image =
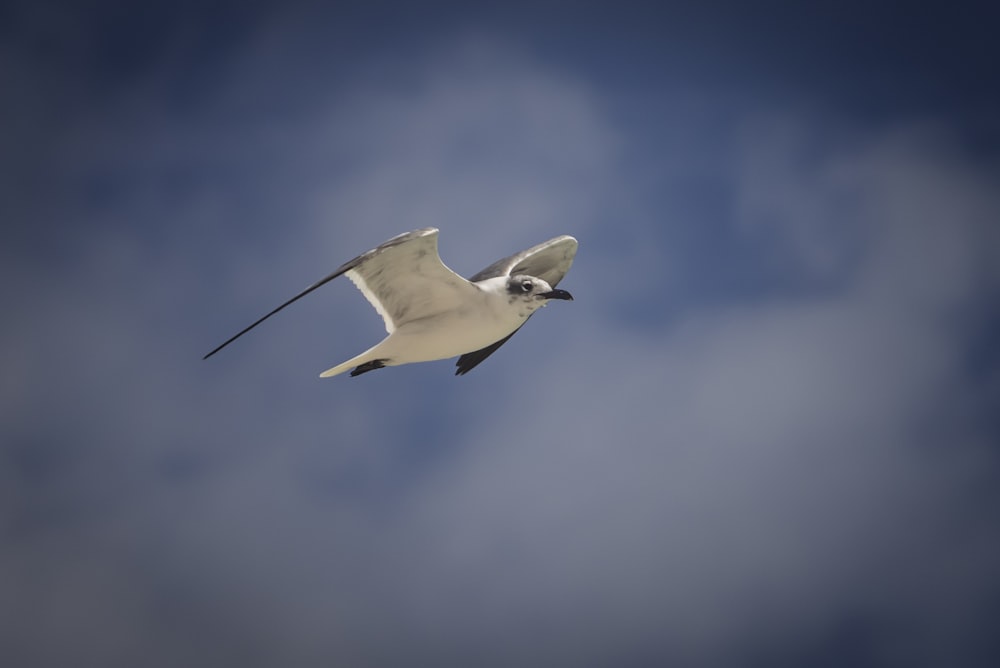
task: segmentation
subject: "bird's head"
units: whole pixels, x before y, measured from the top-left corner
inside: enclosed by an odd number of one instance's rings
[[[539,278],[520,274],[509,277],[506,284],[506,290],[511,296],[533,301],[541,301],[543,304],[552,299],[573,300],[572,295],[567,291],[559,289],[553,289],[547,282]]]

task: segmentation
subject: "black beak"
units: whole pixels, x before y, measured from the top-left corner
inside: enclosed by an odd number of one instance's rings
[[[567,291],[560,289],[555,289],[544,293],[539,293],[537,296],[541,298],[548,299],[573,300],[572,295]]]

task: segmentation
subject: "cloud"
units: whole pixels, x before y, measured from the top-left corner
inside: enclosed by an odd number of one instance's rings
[[[497,602],[491,613],[509,613],[518,638],[532,638],[530,629],[547,628],[546,640],[524,641],[522,659],[542,647],[567,664],[608,651],[608,660],[636,651],[688,661],[728,664],[754,656],[792,664],[816,652],[861,651],[869,664],[940,662],[978,663],[989,650],[981,622],[995,606],[999,541],[993,526],[998,500],[988,489],[998,470],[988,405],[996,398],[996,368],[986,370],[990,384],[971,384],[964,349],[978,324],[954,315],[980,306],[995,292],[996,238],[988,222],[1000,206],[988,184],[995,176],[922,132],[907,131],[850,148],[827,147],[807,165],[798,164],[800,145],[775,143],[751,133],[741,184],[748,188],[737,216],[751,219],[769,210],[768,231],[798,268],[829,273],[832,285],[792,299],[785,294],[689,313],[672,328],[636,332],[610,321],[588,322],[577,342],[494,409],[467,461],[432,486],[430,507],[417,517],[431,526],[432,546],[462,545],[457,554],[435,547],[428,562],[442,580],[468,569],[502,574],[477,583],[481,601]],[[852,262],[833,261],[820,250],[831,238],[835,247],[852,248]],[[849,228],[829,212],[845,200],[855,207]],[[853,625],[865,630],[865,642],[837,635]],[[506,425],[517,415],[516,436]]]
[[[202,101],[196,115],[148,116],[147,90],[81,122],[79,139],[66,145],[61,211],[70,243],[59,254],[3,252],[2,283],[29,288],[14,295],[2,337],[3,510],[4,642],[15,661],[55,665],[84,656],[106,664],[389,664],[416,659],[437,664],[798,663],[829,655],[867,664],[988,664],[998,584],[995,426],[989,417],[998,386],[995,366],[969,370],[969,354],[997,286],[996,166],[974,160],[933,127],[849,133],[846,141],[824,141],[824,118],[754,116],[701,168],[727,196],[718,246],[763,248],[745,267],[779,277],[755,291],[679,302],[673,280],[695,286],[726,268],[683,261],[684,245],[660,251],[659,242],[702,220],[696,205],[684,216],[666,216],[625,157],[674,175],[684,159],[645,152],[647,138],[616,117],[606,91],[501,42],[474,37],[429,49],[389,78],[363,76],[338,84],[300,115],[264,115],[240,126],[218,114],[283,72],[240,66],[270,54],[268,32],[233,53],[230,85]],[[509,252],[566,231],[581,238],[579,260],[567,280],[578,301],[546,310],[479,373],[454,380],[447,364],[404,367],[343,382],[321,383],[314,374],[382,335],[377,318],[349,285],[334,287],[206,364],[198,358],[218,340],[349,256],[398,232],[428,224],[440,226],[444,260],[466,275]],[[636,302],[674,313],[670,319],[621,315],[614,300],[626,288]],[[637,257],[656,265],[640,282],[621,284]],[[730,153],[741,159],[723,173],[713,173]]]

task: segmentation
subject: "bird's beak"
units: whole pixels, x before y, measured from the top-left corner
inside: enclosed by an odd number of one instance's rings
[[[537,294],[538,298],[548,299],[573,300],[572,295],[568,291],[560,289],[554,289],[548,292]]]

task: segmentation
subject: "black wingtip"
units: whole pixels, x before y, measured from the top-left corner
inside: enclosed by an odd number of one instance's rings
[[[498,341],[484,348],[460,356],[456,363],[457,369],[454,375],[458,376],[466,374],[487,358],[515,334],[518,330],[515,331]]]
[[[232,341],[230,340],[217,347],[206,354],[202,358],[203,361],[206,360],[218,352]]]
[[[318,281],[257,320],[224,342],[216,348],[205,355],[202,359],[205,360],[213,355],[264,321],[277,313],[286,307],[349,270],[357,262],[359,258],[355,259],[343,265],[331,274]]]

